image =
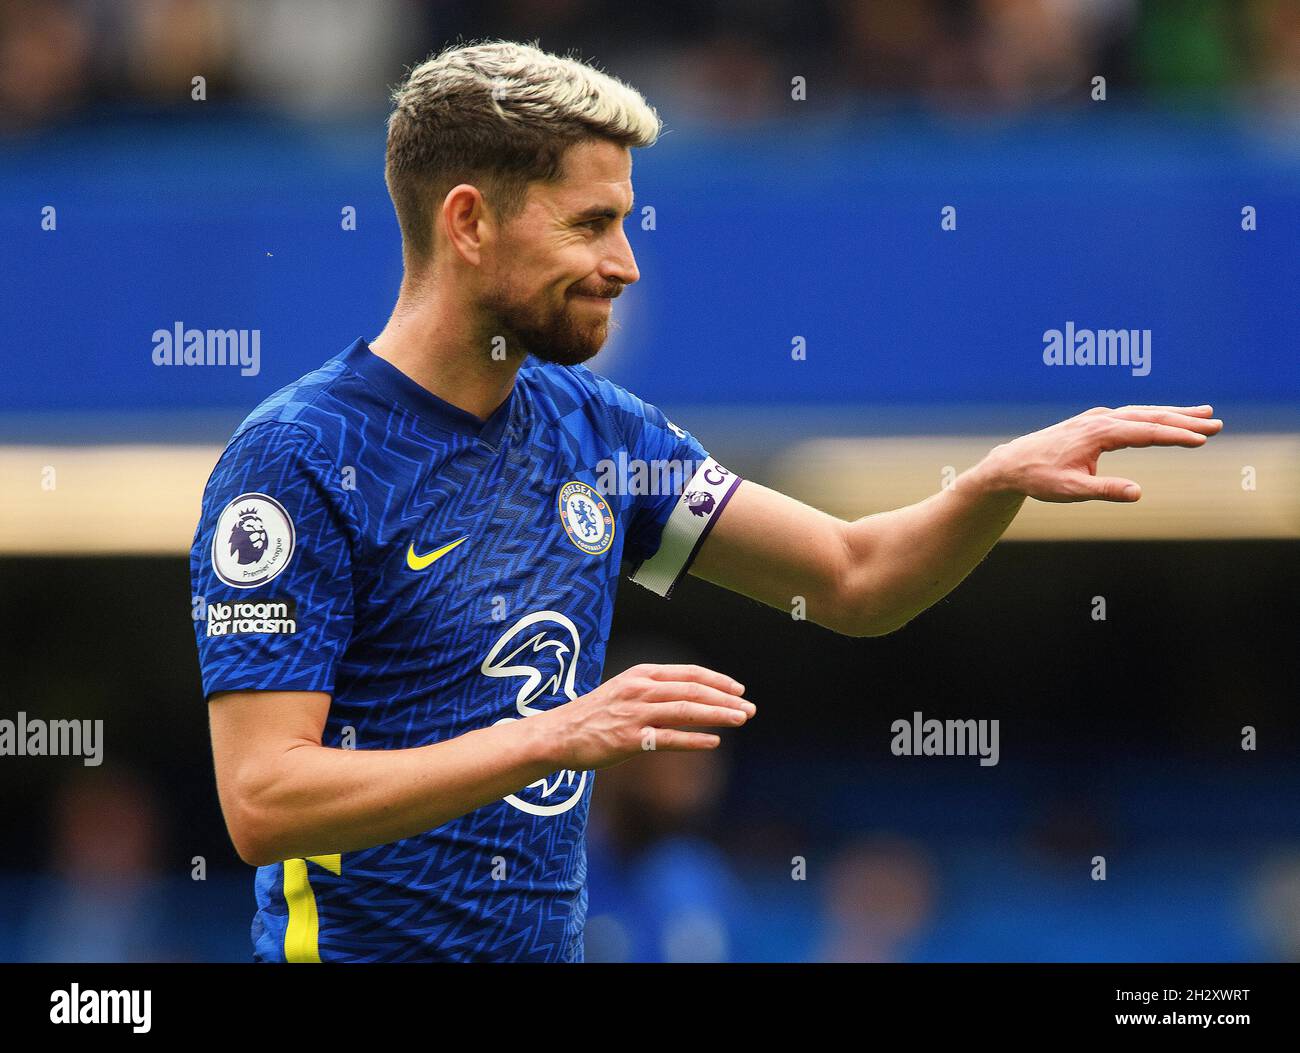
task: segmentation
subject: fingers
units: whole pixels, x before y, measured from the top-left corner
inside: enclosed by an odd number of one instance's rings
[[[751,714],[747,710],[728,706],[717,706],[687,701],[674,701],[647,705],[641,718],[646,726],[657,727],[697,726],[702,727],[737,727],[746,723]]]
[[[1125,407],[1108,414],[1114,419],[1154,423],[1182,428],[1208,436],[1216,434],[1222,429],[1224,423],[1220,419],[1199,415],[1190,414],[1165,407]]]
[[[1132,410],[1153,410],[1171,412],[1184,415],[1200,417],[1211,417],[1213,413],[1213,407],[1207,404],[1199,406],[1185,407],[1158,405],[1135,404],[1121,407],[1117,410],[1104,410],[1111,414]]]
[[[650,744],[642,747],[648,751],[704,751],[716,749],[720,744],[721,740],[719,736],[714,734],[682,731],[677,729],[648,727],[645,731],[645,741]]]
[[[1117,477],[1096,477],[1085,475],[1080,478],[1079,488],[1084,499],[1091,499],[1122,503],[1133,503],[1141,498],[1141,488],[1135,481]]]
[[[651,679],[679,682],[688,681],[698,682],[721,691],[726,691],[736,694],[742,694],[745,686],[729,676],[701,666],[690,664],[670,664],[668,665],[648,665],[641,667]]]
[[[1106,429],[1101,442],[1101,450],[1113,450],[1123,448],[1142,448],[1158,446],[1200,447],[1207,441],[1207,435],[1180,427],[1147,422],[1117,419]]]
[[[1206,404],[1199,406],[1184,407],[1153,405],[1130,405],[1114,409],[1107,407],[1098,407],[1087,410],[1083,415],[1115,414],[1133,410],[1154,410],[1171,412],[1196,417],[1212,417],[1214,408],[1210,405]]]
[[[625,688],[639,705],[632,712],[641,723],[641,750],[702,751],[717,749],[721,740],[719,735],[688,730],[701,727],[734,728],[745,724],[756,712],[755,704],[742,697],[745,686],[729,676],[701,666],[688,664],[661,665],[643,664],[626,671]]]
[[[645,691],[641,697],[644,702],[659,703],[679,701],[687,701],[704,704],[716,707],[738,709],[752,715],[757,711],[755,705],[735,694],[699,683],[685,682],[657,681],[653,686]]]

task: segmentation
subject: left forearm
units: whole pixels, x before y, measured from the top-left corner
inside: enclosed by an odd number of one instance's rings
[[[1223,427],[1208,405],[1193,407],[1137,406],[1091,409],[1065,421],[995,447],[978,465],[959,476],[953,486],[919,503],[849,523],[757,483],[742,482],[699,550],[690,573],[743,595],[850,636],[874,636],[892,632],[946,595],[970,573],[1006,530],[1027,497],[1058,503],[1098,500],[1132,503],[1141,497],[1136,481],[1098,474],[1098,458],[1107,450],[1157,446],[1198,447]]]
[[[1025,501],[1025,495],[1001,483],[993,458],[988,458],[958,477],[952,486],[912,506],[868,516],[845,526],[845,549],[849,566],[845,574],[843,608],[849,627],[858,635],[880,635],[895,630],[948,594],[976,567],[1009,526]]]

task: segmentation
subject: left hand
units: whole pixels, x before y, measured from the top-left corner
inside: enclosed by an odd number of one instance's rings
[[[1100,454],[1117,449],[1157,446],[1199,447],[1222,429],[1222,421],[1212,417],[1213,407],[1133,406],[1117,408],[1095,408],[1047,428],[996,447],[979,466],[991,490],[1019,494],[1048,502],[1063,503],[1096,500],[1130,503],[1139,500],[1142,489],[1134,480],[1096,475]]]

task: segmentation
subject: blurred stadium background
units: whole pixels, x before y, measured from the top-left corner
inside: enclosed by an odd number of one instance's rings
[[[1096,404],[1213,402],[1229,429],[1209,449],[1115,456],[1111,470],[1144,482],[1139,507],[1027,507],[1011,536],[955,595],[892,637],[849,641],[691,580],[668,602],[625,584],[605,668],[685,658],[723,669],[748,684],[761,716],[716,757],[654,756],[601,774],[592,815],[590,960],[1296,960],[1300,954],[1300,722],[1297,718],[1300,506],[1300,5],[1290,0],[998,0],[677,2],[322,0],[11,0],[0,9],[0,226],[4,240],[0,412],[0,716],[105,719],[105,761],[0,757],[0,960],[248,960],[253,876],[230,849],[217,805],[191,629],[187,555],[205,477],[234,425],[264,396],[384,324],[400,275],[399,239],[381,176],[387,89],[408,65],[452,40],[503,36],[576,52],[640,87],[671,131],[635,161],[637,203],[654,207],[653,229],[628,223],[643,279],[617,306],[622,327],[594,364],[689,427],[722,463],[848,518],[920,499],[998,442]],[[1001,719],[1001,763],[892,757],[889,724],[913,714]],[[1152,372],[1043,366],[1042,332],[1065,326],[1152,329]],[[153,366],[152,332],[176,325],[261,331],[259,371]],[[1258,728],[1259,750],[1240,749],[1242,726]],[[1088,879],[1093,856],[1107,857],[1108,880]],[[939,229],[945,205],[957,207],[957,230]]]

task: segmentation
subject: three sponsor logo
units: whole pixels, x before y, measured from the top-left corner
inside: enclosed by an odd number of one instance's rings
[[[519,716],[502,717],[499,723],[530,717],[577,698],[576,679],[581,644],[577,626],[562,612],[543,610],[523,616],[500,636],[480,665],[480,673],[491,678],[518,678],[520,682],[515,697],[515,709]],[[542,778],[502,799],[520,811],[539,816],[555,815],[571,810],[581,799],[588,783],[587,771],[562,770]]]

